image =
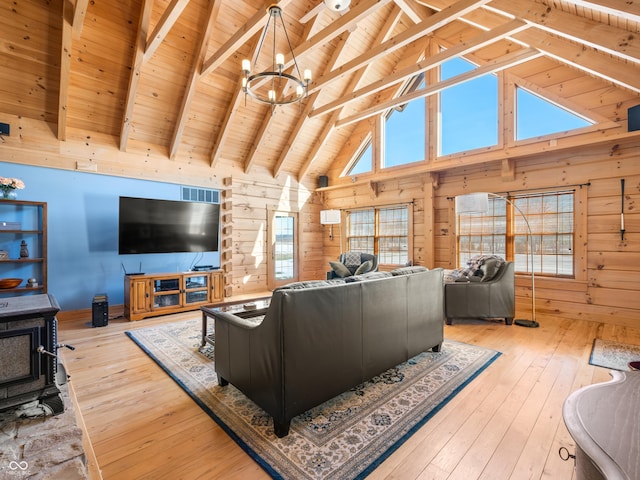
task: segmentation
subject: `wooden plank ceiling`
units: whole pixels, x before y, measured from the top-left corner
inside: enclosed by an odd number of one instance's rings
[[[176,162],[205,163],[214,169],[227,168],[249,173],[260,170],[276,177],[284,173],[298,178],[325,173],[338,155],[349,156],[358,145],[349,138],[368,125],[367,119],[410,98],[398,96],[405,82],[455,56],[463,56],[479,65],[466,79],[490,71],[506,71],[535,89],[603,121],[617,122],[626,119],[626,109],[640,99],[639,45],[640,3],[628,0],[353,0],[349,9],[339,14],[330,10],[319,0],[279,0],[299,67],[312,69],[314,77],[307,98],[300,103],[271,110],[241,93],[241,59],[255,56],[261,32],[268,19],[267,3],[259,0],[48,0],[16,0],[2,3],[0,15],[3,67],[0,71],[0,112],[49,122],[61,142],[70,131],[111,135],[121,151],[143,151],[151,145]],[[613,92],[611,102],[590,101],[590,92]],[[428,85],[432,94],[457,82]],[[279,47],[290,66],[292,60],[283,42]],[[272,43],[267,35],[266,51]]]

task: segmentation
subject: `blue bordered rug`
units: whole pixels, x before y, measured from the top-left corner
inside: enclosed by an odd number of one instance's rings
[[[363,479],[499,356],[499,352],[458,342],[445,341],[440,353],[425,352],[357,387],[293,419],[289,435],[281,439],[274,436],[271,418],[233,386],[218,387],[213,360],[213,346],[200,347],[201,319],[185,321],[129,331],[127,335],[135,342],[183,388],[272,478],[290,480],[312,480],[323,479],[340,480]]]

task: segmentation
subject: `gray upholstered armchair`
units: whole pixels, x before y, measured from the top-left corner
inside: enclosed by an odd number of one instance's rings
[[[378,259],[377,255],[361,252],[344,252],[339,257],[338,262],[329,262],[332,269],[331,271],[327,272],[327,279],[330,279],[340,277],[346,277],[354,275],[378,271]]]
[[[515,289],[514,285],[515,279],[514,266],[513,262],[505,262],[491,280],[485,281],[458,281],[445,284],[445,307],[446,323],[451,326],[453,318],[504,318],[507,325],[512,325],[515,312]]]

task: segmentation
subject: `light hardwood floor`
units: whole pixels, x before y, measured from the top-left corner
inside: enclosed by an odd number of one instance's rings
[[[431,480],[440,479],[570,479],[573,475],[573,463],[560,460],[558,450],[563,446],[574,452],[574,444],[564,425],[561,412],[563,401],[573,391],[585,385],[610,380],[609,370],[587,364],[593,339],[600,338],[640,344],[640,330],[591,322],[538,317],[542,327],[534,329],[480,321],[457,322],[445,328],[445,338],[495,349],[503,353],[497,361],[464,389],[367,478],[373,479]],[[124,334],[125,330],[147,327],[151,325],[200,317],[199,311],[130,322],[121,319],[111,320],[107,327],[91,328],[89,319],[60,321],[59,341],[75,345],[75,351],[64,350],[63,356],[103,479],[265,479],[269,477],[149,357]]]

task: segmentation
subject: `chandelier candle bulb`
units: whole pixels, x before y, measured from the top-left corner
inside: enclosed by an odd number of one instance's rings
[[[301,101],[306,94],[311,78],[311,70],[305,70],[303,78],[300,78],[300,70],[282,16],[282,9],[276,4],[272,4],[267,9],[269,16],[259,41],[254,59],[254,68],[259,64],[263,63],[260,59],[267,56],[265,48],[265,55],[261,55],[265,40],[268,36],[270,24],[273,28],[273,39],[272,54],[269,59],[270,70],[258,72],[252,72],[250,61],[245,59],[241,63],[244,78],[242,82],[242,91],[245,95],[245,106],[247,94],[259,102],[271,105],[273,114],[275,106],[284,105]],[[276,52],[278,29],[282,32],[287,42],[292,64],[292,72],[285,72],[285,54]],[[294,87],[296,95],[289,94]],[[275,88],[277,82],[278,92]]]

